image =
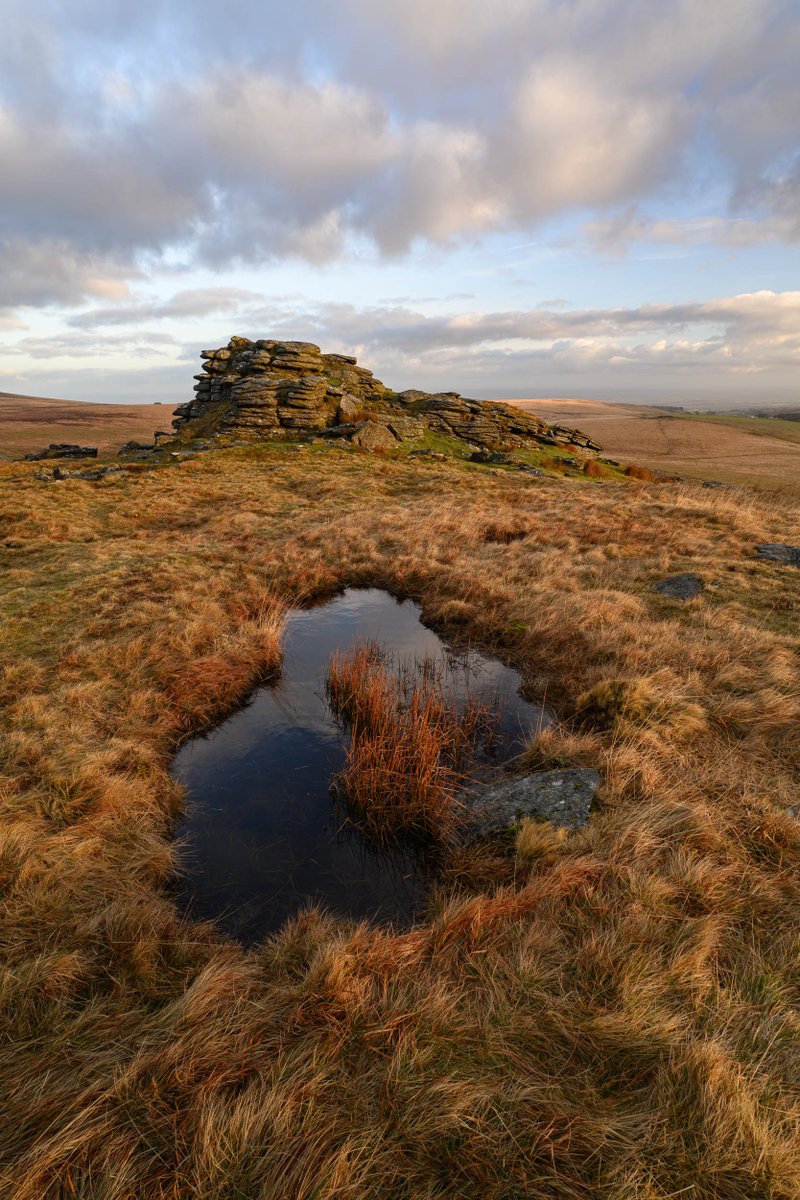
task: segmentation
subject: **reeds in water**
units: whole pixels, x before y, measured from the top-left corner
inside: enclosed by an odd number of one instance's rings
[[[446,841],[458,826],[461,807],[456,795],[464,783],[478,741],[491,725],[490,713],[473,698],[460,705],[448,693],[443,665],[430,658],[403,664],[394,671],[376,642],[359,642],[350,654],[333,654],[325,687],[331,708],[350,729],[351,738],[347,761],[334,782],[353,815],[371,836],[383,844],[403,836],[432,843]]]

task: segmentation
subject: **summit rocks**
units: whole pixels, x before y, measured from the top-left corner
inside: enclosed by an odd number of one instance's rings
[[[510,405],[464,398],[455,392],[430,394],[414,389],[398,393],[386,387],[350,355],[322,354],[318,346],[307,342],[232,337],[227,346],[202,352],[202,372],[196,375],[195,398],[175,409],[175,433],[206,437],[227,433],[250,443],[272,438],[338,437],[364,449],[385,450],[401,442],[416,442],[427,430],[490,450],[506,450],[538,444],[567,446],[593,452],[601,448],[579,430],[548,426],[541,420]]]

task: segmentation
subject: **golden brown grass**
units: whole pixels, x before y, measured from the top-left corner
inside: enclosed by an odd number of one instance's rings
[[[798,572],[755,560],[755,543],[796,540],[799,512],[783,499],[675,486],[533,480],[469,467],[277,448],[216,453],[169,470],[95,483],[37,484],[28,466],[0,467],[3,575],[0,776],[0,1194],[19,1200],[424,1198],[603,1200],[794,1200],[800,1189],[798,956],[800,952],[800,826],[793,816],[799,781]],[[173,747],[278,665],[281,612],[300,598],[362,582],[419,597],[428,619],[496,649],[519,667],[532,694],[546,694],[565,719],[530,745],[529,766],[586,763],[602,770],[601,809],[586,829],[568,834],[524,824],[504,887],[482,890],[476,871],[451,869],[426,921],[400,936],[306,912],[265,945],[248,952],[178,918],[170,897],[171,824],[182,797],[167,773]],[[704,577],[704,593],[686,607],[651,590],[663,574],[692,569]],[[511,541],[486,540],[488,526],[525,530]]]

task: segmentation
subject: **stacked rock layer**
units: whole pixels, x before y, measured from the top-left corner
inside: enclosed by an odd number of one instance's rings
[[[533,442],[600,450],[599,446],[577,430],[549,425],[511,405],[467,399],[454,392],[430,394],[415,389],[397,393],[387,388],[351,356],[323,353],[313,343],[233,337],[225,348],[202,351],[203,371],[196,378],[195,399],[175,409],[175,431],[201,434],[230,433],[243,440],[309,435],[343,438],[367,449],[387,448],[399,442],[418,440],[427,429],[493,450]]]

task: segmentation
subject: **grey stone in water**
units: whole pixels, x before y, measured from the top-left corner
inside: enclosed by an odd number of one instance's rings
[[[800,546],[794,546],[787,544],[761,544],[756,547],[756,551],[759,558],[774,562],[800,567]]]
[[[685,600],[692,599],[702,591],[702,582],[697,576],[691,573],[684,573],[666,579],[656,584],[654,589],[662,594],[674,599]]]
[[[483,836],[504,830],[526,817],[550,821],[555,826],[577,828],[587,823],[591,804],[601,780],[599,772],[590,768],[570,768],[536,772],[481,789],[477,788],[464,793],[461,798],[471,811],[469,822],[472,833]]]

